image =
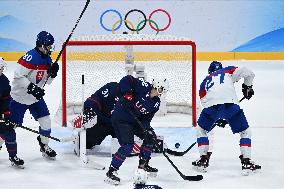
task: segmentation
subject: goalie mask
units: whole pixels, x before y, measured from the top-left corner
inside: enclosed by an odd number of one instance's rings
[[[148,179],[148,177],[147,173],[144,169],[140,169],[138,168],[135,172],[133,178],[134,185],[145,185]]]
[[[5,62],[4,58],[0,57],[0,75],[2,75],[3,71],[4,70],[6,66],[6,62]]]
[[[160,80],[158,79],[153,79],[152,82],[152,87],[156,89],[159,95],[165,94],[169,89],[169,84],[167,79]]]

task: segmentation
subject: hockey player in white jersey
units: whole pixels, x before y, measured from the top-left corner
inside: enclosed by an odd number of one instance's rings
[[[28,108],[32,115],[39,124],[39,132],[40,134],[37,138],[40,146],[40,150],[44,157],[55,159],[56,155],[57,155],[55,151],[48,146],[49,139],[44,136],[50,136],[51,130],[51,123],[50,114],[46,104],[43,98],[45,91],[42,87],[46,84],[44,83],[50,84],[57,75],[59,68],[57,63],[52,64],[52,60],[50,56],[52,48],[53,48],[54,40],[53,36],[49,33],[45,31],[41,31],[37,36],[36,43],[36,47],[28,52],[18,60],[17,68],[14,73],[14,78],[12,84],[11,96],[12,98],[10,105],[11,115],[11,121],[17,124],[22,125],[25,112]]]
[[[254,94],[253,85],[254,73],[250,70],[244,67],[241,68],[230,66],[223,68],[221,62],[213,61],[210,65],[208,71],[208,76],[203,81],[200,86],[199,94],[203,108],[203,109],[198,120],[197,133],[197,141],[200,155],[200,159],[192,162],[192,165],[199,170],[206,172],[206,169],[209,165],[209,161],[211,152],[208,152],[209,148],[209,142],[207,133],[213,129],[216,121],[221,119],[226,120],[229,124],[233,133],[240,133],[240,147],[241,155],[239,156],[242,166],[243,175],[247,175],[251,172],[262,168],[260,166],[255,164],[251,159],[251,132],[247,121],[243,111],[240,107],[234,86],[234,83],[239,81],[243,77],[245,82],[242,85],[242,91],[245,98],[249,100]]]

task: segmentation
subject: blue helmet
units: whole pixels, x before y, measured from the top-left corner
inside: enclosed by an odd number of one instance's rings
[[[221,62],[216,61],[212,61],[214,62],[211,62],[209,67],[208,70],[209,75],[210,74],[214,72],[223,68]]]
[[[45,31],[42,31],[37,35],[36,44],[37,47],[41,47],[42,45],[46,46],[53,45],[54,41],[54,37],[49,33]]]

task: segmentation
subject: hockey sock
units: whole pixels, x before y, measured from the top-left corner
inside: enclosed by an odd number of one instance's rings
[[[5,139],[5,143],[7,150],[9,154],[9,157],[12,157],[16,156],[17,152],[16,134],[14,129],[13,129],[10,131],[5,133],[5,138],[4,136],[2,137],[1,135],[1,138]]]
[[[124,144],[126,145],[122,145],[114,155],[112,159],[111,165],[117,169],[119,169],[119,168],[125,160],[127,156],[129,156],[131,153],[133,148],[133,144]]]

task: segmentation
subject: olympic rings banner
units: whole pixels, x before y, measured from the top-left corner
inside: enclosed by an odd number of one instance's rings
[[[123,31],[123,33],[127,33],[130,32],[134,33],[136,32],[137,34],[145,28],[147,23],[149,24],[150,28],[156,32],[156,34],[157,34],[166,30],[170,27],[171,23],[171,16],[168,11],[167,11],[163,9],[156,9],[151,12],[147,18],[146,14],[141,10],[137,9],[133,9],[127,12],[123,17],[122,13],[117,10],[113,9],[106,9],[100,16],[100,23],[101,27],[105,30],[113,33],[113,34],[122,27],[122,26],[124,22],[125,26],[128,30],[129,31]],[[153,15],[157,15],[159,14],[164,14],[167,18],[167,23],[165,26],[161,26],[157,21],[153,19]],[[113,16],[117,16],[119,19],[115,20],[110,27],[105,26],[105,22],[104,21],[108,18],[112,18],[113,20]],[[131,18],[131,14],[136,15],[136,20],[133,20],[133,15]],[[137,17],[137,14],[141,15]],[[133,23],[137,23],[136,25]]]

